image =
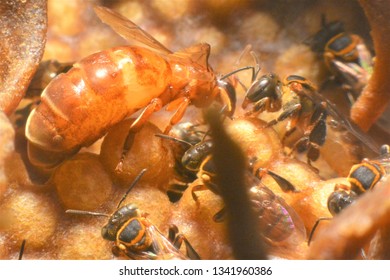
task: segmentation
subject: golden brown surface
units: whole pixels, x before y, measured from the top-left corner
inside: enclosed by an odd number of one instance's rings
[[[52,179],[58,195],[65,209],[92,210],[96,210],[106,201],[112,196],[112,183],[110,178],[100,161],[98,155],[89,153],[80,153],[65,162],[56,169]]]
[[[156,134],[163,133],[156,126],[150,123],[146,123],[144,127],[137,133],[132,133],[131,137],[134,137],[132,141],[131,146],[124,160],[122,172],[116,170],[122,153],[122,149],[126,138],[128,134],[129,128],[134,119],[124,121],[113,128],[103,141],[100,153],[100,159],[116,184],[127,187],[142,170],[147,167],[148,171],[145,175],[146,180],[154,181],[159,186],[161,190],[166,190],[168,186],[168,181],[173,172],[174,161],[172,152],[169,146],[170,142],[155,136]]]
[[[200,192],[196,193],[199,199],[198,202],[194,201],[191,194],[191,190],[187,189],[179,203],[174,208],[173,214],[169,222],[177,225],[181,225],[179,229],[190,241],[194,248],[199,248],[197,250],[202,259],[231,259],[232,257],[231,246],[229,245],[226,230],[226,225],[223,223],[216,223],[213,221],[213,217],[223,206],[221,198],[209,191]]]
[[[196,191],[197,201],[193,199],[191,188],[187,188],[180,199],[173,204],[166,193],[172,183],[190,184],[200,173],[178,174],[177,160],[190,145],[176,143],[154,136],[164,130],[172,113],[163,110],[154,114],[138,132],[129,135],[129,150],[125,156],[122,173],[116,170],[133,117],[110,128],[104,138],[69,158],[44,176],[33,167],[27,158],[24,131],[28,108],[11,116],[10,121],[0,112],[0,248],[0,259],[16,259],[22,242],[27,240],[23,259],[124,259],[111,251],[114,242],[103,239],[100,231],[109,218],[65,213],[69,209],[94,211],[109,215],[115,212],[121,199],[134,179],[143,168],[147,172],[120,205],[135,204],[141,213],[166,236],[170,224],[175,224],[203,259],[231,259],[235,257],[227,221],[216,223],[213,216],[225,206],[221,196],[208,190]],[[331,217],[327,207],[327,199],[337,183],[349,186],[346,177],[352,165],[366,155],[361,148],[361,143],[329,129],[320,157],[312,166],[307,165],[306,153],[287,155],[291,148],[282,145],[281,138],[286,129],[285,121],[273,127],[267,127],[266,122],[275,118],[281,112],[260,114],[256,117],[246,117],[241,105],[245,92],[243,87],[236,83],[237,109],[233,119],[225,118],[223,122],[228,134],[242,150],[250,175],[258,168],[267,168],[288,180],[296,187],[297,192],[285,192],[270,175],[263,175],[262,184],[274,193],[279,206],[286,204],[302,223],[303,233],[294,228],[292,235],[284,240],[267,240],[265,248],[268,258],[303,259],[343,258],[348,259],[360,258],[359,250],[364,247],[369,258],[378,259],[388,258],[388,183],[380,183],[373,193],[369,193],[335,219],[320,226],[314,235],[312,246],[307,246],[307,238],[318,218]],[[294,5],[285,1],[238,1],[234,0],[196,1],[171,1],[169,8],[164,1],[95,1],[106,5],[128,17],[155,37],[170,50],[175,51],[204,41],[212,45],[209,63],[216,75],[225,74],[237,68],[256,64],[249,52],[241,53],[249,43],[259,58],[260,75],[273,71],[283,78],[291,74],[303,75],[319,85],[330,76],[321,58],[301,42],[321,28],[321,14],[325,13],[328,20],[344,20],[348,31],[355,32],[369,40],[367,23],[364,19],[362,9],[353,1],[297,1]],[[44,60],[55,59],[61,62],[74,62],[103,49],[136,43],[127,42],[98,19],[90,2],[80,0],[67,2],[48,0],[48,29]],[[340,85],[331,81],[323,88],[345,113],[351,108],[345,103],[337,103],[345,98],[332,95],[343,91]],[[202,110],[191,105],[181,121],[195,124],[204,124]],[[113,104],[107,101],[106,108],[87,115],[81,107],[78,112],[84,115],[87,122],[94,124],[100,113],[110,111]],[[246,88],[251,84],[251,71],[243,71],[236,75]],[[52,152],[44,149],[30,151],[38,153],[37,158],[49,161]],[[389,67],[382,55],[378,53],[375,67]],[[149,93],[134,91],[134,98],[147,98]],[[292,143],[301,136],[298,130],[287,142]],[[281,238],[290,234],[281,224]],[[223,161],[229,162],[229,150],[225,150]],[[116,108],[126,101],[118,98]],[[387,139],[385,135],[372,135],[379,139]],[[30,98],[17,109],[24,109]],[[199,129],[205,132],[209,127],[202,125]],[[73,112],[71,104],[66,108]],[[54,93],[64,84],[60,83]],[[75,126],[75,132],[82,127]]]
[[[59,208],[51,198],[49,195],[26,190],[20,187],[14,190],[13,190],[1,204],[2,222],[4,225],[3,235],[7,236],[7,242],[6,246],[15,249],[17,249],[23,239],[29,240],[29,245],[32,250],[43,249],[56,232],[56,228],[59,222]]]

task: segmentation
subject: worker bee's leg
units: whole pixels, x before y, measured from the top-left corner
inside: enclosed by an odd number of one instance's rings
[[[186,237],[182,234],[180,234],[176,225],[170,225],[169,228],[168,240],[171,241],[175,248],[180,249],[181,246],[184,241],[186,248],[186,253],[187,257],[193,260],[200,260],[201,258],[192,246]]]
[[[265,97],[254,103],[254,104],[252,108],[245,113],[246,116],[256,116],[264,111],[270,110],[268,109],[271,108],[271,102],[269,97]],[[248,102],[247,98],[243,103],[243,107],[246,107],[246,103],[248,103]]]
[[[167,192],[167,194],[171,202],[175,202],[179,200],[183,195],[184,191],[188,188],[188,185],[186,184],[171,184],[168,189]]]
[[[258,168],[255,173],[255,176],[259,178],[260,180],[266,174],[271,176],[277,183],[284,192],[299,192],[295,186],[293,184],[283,177],[266,168]]]
[[[189,187],[191,188],[191,194],[193,198],[193,200],[197,202],[198,200],[198,195],[197,197],[196,192],[201,191],[209,190],[209,189],[205,184],[202,179],[198,179],[191,183]]]
[[[286,119],[286,118],[290,118],[290,120],[286,128],[287,130],[286,135],[282,138],[282,143],[286,137],[292,133],[293,132],[289,132],[289,131],[294,129],[299,119],[300,113],[302,108],[302,104],[295,104],[285,109],[278,117],[278,118],[268,122],[267,126],[269,127],[277,124],[277,123],[282,121]]]
[[[303,137],[296,142],[291,150],[289,156],[296,150],[299,152],[304,152],[302,151],[308,150],[307,157],[307,161],[311,166],[311,162],[317,160],[320,154],[319,149],[324,144],[326,137],[326,120],[327,114],[323,107],[319,107],[313,114],[310,125],[305,129]]]

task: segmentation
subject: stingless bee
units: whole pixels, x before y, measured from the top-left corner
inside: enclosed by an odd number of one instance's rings
[[[276,74],[272,73],[263,75],[259,78],[254,80],[247,91],[242,105],[245,110],[249,104],[253,104],[251,108],[247,110],[246,115],[256,115],[264,111],[272,112],[282,110],[277,118],[268,122],[268,126],[272,126],[282,121],[287,121],[286,126],[286,131],[282,138],[282,144],[285,144],[286,139],[291,135],[299,128],[303,131],[303,136],[294,143],[289,154],[292,154],[296,150],[299,152],[307,151],[307,160],[309,164],[318,159],[320,147],[325,143],[327,131],[327,127],[340,131],[344,130],[349,132],[362,142],[369,149],[375,153],[378,151],[377,145],[356,126],[349,122],[345,116],[341,115],[333,104],[317,92],[315,85],[303,77],[296,75],[290,75],[282,82]]]
[[[347,91],[347,96],[352,105],[367,82],[372,73],[373,63],[373,59],[362,38],[358,35],[345,32],[343,23],[339,21],[335,21],[327,23],[324,15],[322,18],[322,29],[304,41],[315,52],[322,56],[326,66],[335,78],[339,80]]]
[[[262,230],[261,232],[266,241],[271,244],[298,245],[306,239],[306,230],[303,222],[295,210],[286,203],[283,198],[277,195],[268,188],[255,176],[247,169],[245,176],[249,197],[253,210],[258,218],[257,220]],[[220,192],[218,185],[215,181],[216,177],[216,170],[211,155],[209,155],[202,161],[197,174],[197,179],[189,185],[194,199],[197,199],[195,192],[205,190],[210,190],[218,195]],[[283,191],[288,192],[294,192],[295,188],[292,184],[282,177],[271,171],[263,170],[273,177]],[[223,221],[225,217],[225,209],[223,208],[214,215],[214,221],[219,222]]]
[[[376,159],[365,159],[359,164],[353,165],[347,178],[350,184],[350,188],[346,186],[338,185],[335,187],[335,191],[329,196],[328,203],[328,207],[331,214],[335,215],[342,211],[346,207],[353,202],[356,197],[375,187],[379,180],[389,172],[390,168],[390,147],[387,145],[383,145],[380,150],[380,156]]]
[[[127,191],[118,204],[115,212],[111,215],[103,213],[77,210],[67,210],[66,213],[109,217],[108,222],[103,227],[101,233],[104,239],[116,242],[113,248],[113,252],[116,256],[123,254],[132,259],[142,259],[146,260],[153,259],[201,259],[184,235],[178,234],[178,230],[176,226],[170,224],[168,238],[163,235],[156,226],[149,221],[143,213],[142,215],[135,204],[121,205],[130,191],[137,183],[146,171],[145,168],[135,179]],[[183,242],[186,246],[187,256],[179,250]]]
[[[211,154],[213,147],[213,141],[209,138],[206,137],[208,132],[204,132],[195,129],[196,126],[192,125],[190,130],[187,131],[187,134],[183,132],[177,133],[180,138],[162,134],[156,134],[156,136],[177,142],[182,146],[186,146],[185,150],[177,156],[176,171],[184,175],[183,178],[190,180],[188,184],[184,184],[185,186],[190,185],[192,196],[194,200],[197,200],[196,191],[209,190],[219,195],[219,190],[214,178],[216,174]],[[283,191],[288,192],[297,192],[297,190],[293,184],[271,170],[263,167],[263,163],[255,157],[250,157],[248,164],[248,170],[260,179],[267,174],[271,176],[278,184]],[[173,185],[179,192],[185,189],[175,184]],[[183,123],[184,127],[189,127],[189,123]],[[173,129],[178,130],[178,128]],[[253,132],[254,134],[258,132]]]
[[[26,126],[29,158],[32,163],[43,168],[50,168],[56,166],[66,157],[77,152],[81,147],[90,145],[105,134],[110,127],[141,109],[140,114],[132,125],[130,131],[137,131],[148,119],[152,113],[157,111],[166,105],[166,109],[174,112],[164,132],[168,132],[172,126],[180,120],[190,104],[200,107],[207,106],[217,99],[227,104],[229,113],[233,110],[235,94],[234,89],[227,81],[219,80],[208,63],[211,46],[204,42],[176,52],[172,52],[130,20],[107,8],[96,6],[95,11],[99,18],[126,39],[134,39],[142,43],[147,47],[129,46],[117,47],[93,54],[74,64],[69,71],[54,78],[42,93],[40,105],[30,113]],[[124,143],[122,160],[131,143],[131,136]],[[122,159],[117,169],[121,169]]]
[[[277,182],[283,191],[288,192],[292,192],[296,191],[295,187],[288,181],[282,177],[268,169],[260,169],[252,172],[247,169],[246,177],[250,199],[253,209],[258,217],[259,224],[263,230],[262,232],[265,239],[271,244],[275,243],[287,245],[298,244],[306,239],[306,231],[303,222],[297,213],[279,196],[275,194],[268,188],[256,177],[257,173],[268,174]],[[201,138],[200,142],[195,144],[186,142],[182,139],[178,139],[167,135],[159,134],[158,136],[185,144],[189,147],[183,155],[181,161],[181,165],[190,171],[196,173],[196,179],[187,184],[192,196],[195,201],[199,201],[196,192],[208,190],[218,195],[220,194],[220,190],[216,180],[216,172],[211,153],[213,146],[212,140]],[[213,218],[215,222],[222,222],[225,216],[225,211],[222,209],[215,214]],[[250,169],[257,165],[255,164],[250,164]]]
[[[317,102],[313,99],[312,94],[315,90],[314,85],[304,78],[296,75],[288,76],[283,83],[275,73],[268,73],[253,82],[251,86],[247,91],[242,107],[246,109],[249,104],[253,104],[252,108],[247,111],[246,115],[255,115],[265,111],[273,112],[282,110],[279,116],[275,119],[269,122],[267,126],[272,126],[282,121],[287,120],[286,131],[282,139],[282,144],[284,144],[287,137],[291,135],[299,126],[303,128],[304,136],[294,144],[292,151],[296,149],[300,150],[308,150],[308,162],[314,161],[319,157],[318,148],[325,142],[326,128],[325,121],[327,116],[326,105],[322,102]]]
[[[332,216],[334,216],[338,214],[355,201],[359,196],[372,189],[373,189],[380,180],[390,172],[390,145],[382,145],[380,149],[380,156],[376,159],[363,159],[361,163],[353,165],[347,178],[350,186],[348,186],[341,184],[337,184],[334,191],[329,195],[327,203],[328,209]],[[324,220],[329,220],[332,218],[319,218],[316,222],[311,231],[308,241],[309,244],[319,223]]]

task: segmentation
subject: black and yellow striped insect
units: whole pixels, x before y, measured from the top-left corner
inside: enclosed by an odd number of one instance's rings
[[[251,116],[256,115],[264,111],[271,112],[281,111],[277,118],[268,122],[268,126],[272,126],[282,121],[286,121],[285,132],[281,140],[283,145],[287,139],[291,135],[299,128],[303,131],[303,136],[293,145],[291,153],[296,150],[300,152],[308,150],[307,157],[309,163],[316,160],[319,156],[319,147],[324,144],[326,135],[326,120],[328,113],[326,101],[316,97],[316,89],[315,85],[305,78],[297,75],[290,75],[283,82],[275,73],[268,73],[253,82],[251,87],[247,91],[243,104],[245,110],[249,104],[253,103],[253,106],[247,110],[246,114]]]
[[[213,148],[213,143],[211,139],[201,139],[198,143],[194,144],[181,139],[162,134],[157,134],[156,136],[177,142],[187,145],[189,148],[182,154],[180,165],[187,170],[196,174],[195,180],[187,184],[190,186],[193,199],[197,200],[196,192],[204,190],[209,190],[219,195],[219,188],[215,181],[215,176],[216,172],[211,153]],[[266,174],[270,175],[278,184],[283,191],[288,192],[293,192],[297,191],[294,185],[283,177],[268,169],[259,167],[256,163],[256,159],[249,160],[248,166],[251,172],[259,179],[260,179]],[[207,132],[202,135],[205,136]]]
[[[248,164],[249,168],[246,173],[246,179],[249,195],[253,209],[258,216],[258,222],[263,230],[263,236],[265,240],[271,242],[292,243],[296,244],[306,239],[306,233],[304,225],[298,214],[279,196],[275,194],[260,181],[259,179],[266,174],[270,175],[278,184],[283,191],[288,192],[294,192],[298,190],[286,179],[270,170],[263,168],[258,168],[255,161]],[[217,174],[212,155],[213,143],[211,139],[203,139],[197,144],[186,143],[189,147],[182,157],[181,164],[196,174],[196,179],[186,184],[194,200],[198,202],[197,192],[204,191],[211,191],[218,195],[222,194],[216,180]],[[213,220],[216,222],[222,222],[225,217],[224,207],[214,215]],[[182,140],[164,134],[158,134],[156,136],[182,143],[186,142]]]
[[[350,122],[347,117],[343,116],[334,105],[317,91],[317,87],[310,80],[298,75],[289,75],[282,81],[275,73],[268,73],[253,81],[251,86],[247,89],[245,98],[242,104],[247,116],[256,116],[264,111],[269,112],[275,112],[280,111],[280,114],[274,119],[268,122],[268,126],[273,126],[280,122],[285,122],[285,132],[281,139],[283,146],[290,136],[297,131],[301,131],[302,135],[298,140],[290,144],[291,148],[290,155],[295,151],[302,152],[307,151],[307,161],[310,165],[312,161],[317,161],[320,154],[320,148],[325,144],[328,128],[338,132],[346,132],[355,138],[357,145],[361,145],[372,151],[376,154],[378,153],[378,146],[355,125]],[[251,108],[247,108],[250,104]]]
[[[321,55],[326,66],[338,81],[339,80],[347,90],[347,96],[352,104],[366,83],[372,72],[373,60],[370,52],[361,37],[355,34],[352,34],[345,31],[343,23],[339,21],[326,22],[324,15],[322,18],[322,28],[316,33],[304,41],[315,53]]]
[[[147,219],[145,215],[141,214],[138,208],[135,204],[121,205],[129,192],[136,184],[140,179],[147,169],[142,170],[118,204],[116,211],[112,215],[107,214],[87,211],[75,210],[67,210],[66,213],[79,214],[83,214],[108,217],[108,222],[102,228],[101,234],[104,239],[115,242],[113,249],[114,256],[123,254],[132,259],[201,259],[184,235],[178,233],[178,228],[174,225],[170,225],[169,230],[168,238],[163,235],[156,226]],[[185,255],[179,250],[183,242],[185,243],[187,255]]]
[[[334,191],[329,195],[327,203],[329,212],[334,216],[338,214],[355,201],[357,197],[374,188],[379,181],[390,172],[390,145],[383,145],[380,149],[380,156],[376,159],[364,159],[360,164],[353,165],[347,178],[350,186],[348,186],[337,184]],[[323,220],[328,220],[332,218],[319,218],[316,222],[311,231],[308,242],[310,242],[319,223]]]
[[[364,159],[360,164],[353,165],[347,178],[350,185],[349,191],[345,191],[346,187],[340,186],[341,185],[336,186],[336,190],[331,194],[328,200],[328,208],[332,215],[338,214],[342,210],[351,203],[353,202],[356,197],[375,187],[375,186],[381,179],[384,176],[389,172],[390,162],[390,149],[389,145],[383,145],[380,150],[380,158],[371,160],[369,159]]]

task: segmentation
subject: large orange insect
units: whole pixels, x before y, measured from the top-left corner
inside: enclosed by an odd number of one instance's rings
[[[93,54],[74,64],[69,71],[54,78],[42,93],[40,105],[30,113],[26,126],[26,134],[29,144],[29,159],[35,165],[45,168],[54,167],[66,157],[78,151],[81,147],[90,145],[105,134],[109,128],[141,109],[143,109],[131,128],[132,133],[140,128],[148,119],[151,114],[166,105],[167,111],[174,111],[165,132],[181,119],[186,109],[190,104],[200,107],[205,107],[218,98],[227,105],[229,111],[233,111],[235,91],[229,83],[219,79],[208,64],[210,46],[206,43],[198,44],[177,52],[173,53],[134,23],[117,13],[105,7],[95,7],[95,11],[101,20],[109,25],[124,38],[136,40],[144,44],[147,48],[136,46],[125,46],[113,48]],[[125,143],[123,158],[129,145]]]

